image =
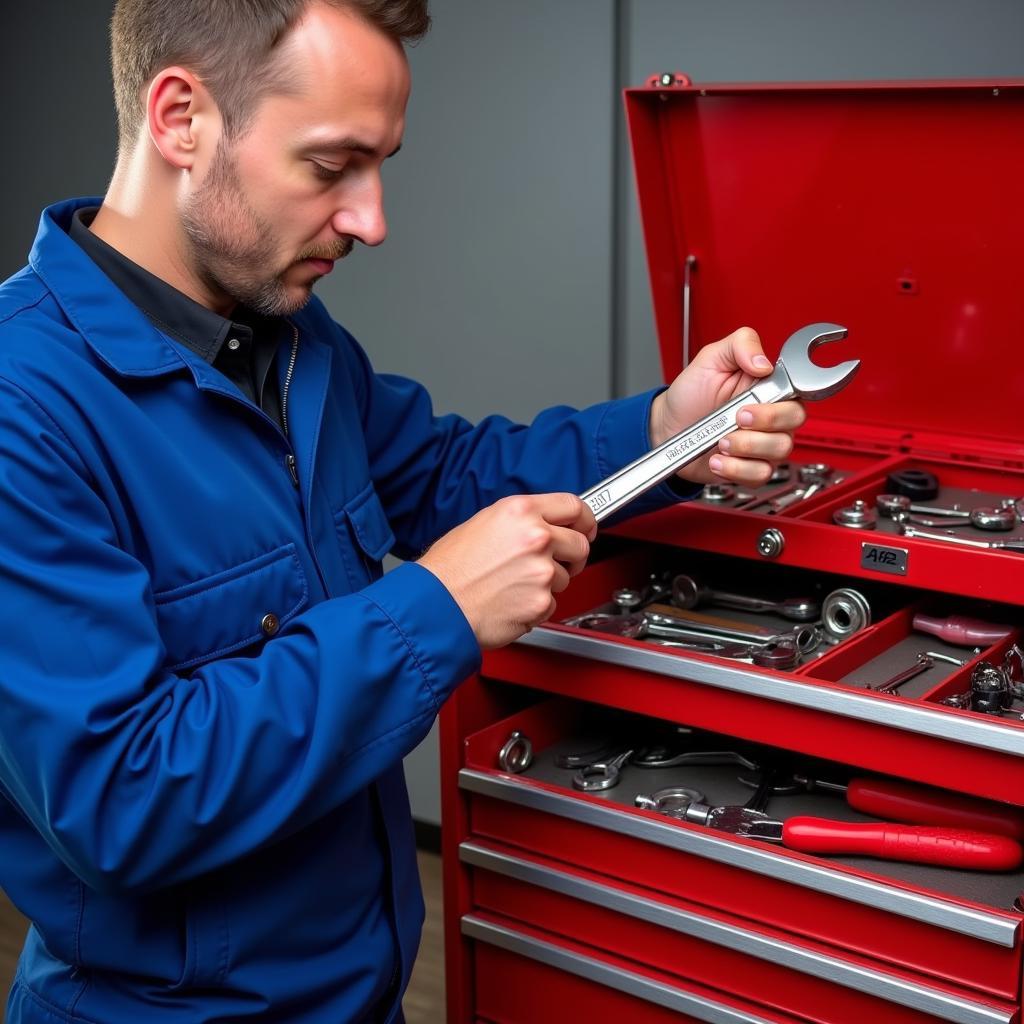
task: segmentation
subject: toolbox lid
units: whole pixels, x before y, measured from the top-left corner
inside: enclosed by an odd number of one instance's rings
[[[855,423],[890,435],[912,451],[916,434],[928,435],[928,445],[971,446],[1012,455],[1024,439],[1024,80],[903,83],[692,84],[685,75],[672,72],[625,94],[659,343],[666,381],[682,368],[685,280],[690,256],[689,353],[745,324],[756,328],[772,358],[792,332],[807,323],[829,321],[849,327],[849,338],[818,349],[814,359],[826,365],[858,356],[862,369],[847,389],[808,411],[813,425],[826,417],[835,431],[850,423],[850,441],[856,443]]]

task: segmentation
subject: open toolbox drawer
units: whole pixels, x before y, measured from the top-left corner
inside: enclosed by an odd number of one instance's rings
[[[633,544],[586,569],[560,598],[557,621],[534,630],[511,647],[487,654],[483,672],[488,677],[642,713],[656,708],[661,715],[724,734],[770,744],[996,800],[1024,803],[1024,729],[1019,702],[997,716],[949,706],[942,701],[969,690],[972,670],[981,662],[1000,663],[1008,647],[1018,638],[1022,611],[1015,607],[957,599],[879,584],[858,587],[872,609],[872,623],[831,647],[823,645],[792,670],[767,669],[739,660],[665,647],[562,623],[589,610],[608,608],[615,588],[641,586],[654,570],[684,571],[711,582],[716,588],[754,594],[802,593],[821,598],[851,582],[845,578],[643,544]],[[950,644],[912,628],[917,613],[941,618],[960,613],[1008,628],[1007,637],[977,649]],[[942,660],[889,695],[870,689],[928,652],[963,662],[959,667]],[[780,619],[735,612],[719,613],[781,630],[795,626]]]
[[[1021,914],[1011,908],[1024,883],[1023,872],[991,874],[863,858],[809,856],[634,808],[633,797],[671,785],[695,785],[712,804],[745,802],[752,792],[739,781],[735,765],[648,769],[627,765],[617,786],[596,794],[574,789],[571,770],[556,767],[555,754],[592,748],[595,737],[619,728],[636,733],[637,719],[577,702],[547,699],[473,734],[466,742],[459,786],[467,802],[467,838],[460,846],[459,859],[472,870],[470,906],[516,927],[525,925],[781,1011],[828,1021],[1015,1021],[1021,969]],[[845,820],[866,820],[833,794],[775,796],[766,809],[774,814],[814,813]],[[517,775],[498,768],[498,753],[515,730],[531,738],[533,763]],[[728,739],[701,737],[719,751]]]

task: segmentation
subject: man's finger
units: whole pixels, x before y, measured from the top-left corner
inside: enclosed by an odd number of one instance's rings
[[[551,557],[556,561],[564,565],[584,564],[589,554],[590,546],[586,537],[581,533],[573,528],[561,527],[553,527],[551,531],[552,539]]]
[[[750,430],[736,432],[721,439],[719,443],[719,450],[722,455],[751,459],[761,459],[769,461],[782,461],[789,457],[793,448],[793,437],[785,432],[761,432]]]
[[[768,482],[773,468],[773,462],[758,459],[734,457],[716,454],[711,460],[709,464],[717,476],[734,483],[755,487],[760,486]]]
[[[731,373],[737,368],[754,377],[764,377],[772,371],[773,365],[765,355],[757,332],[748,327],[741,327],[720,341],[705,347],[698,356],[703,355],[714,368],[724,372]]]
[[[539,513],[545,521],[553,525],[571,528],[589,538],[596,534],[597,524],[592,511],[589,506],[576,495],[566,492],[554,492],[535,496]]]
[[[794,400],[775,403],[757,404],[742,407],[737,416],[737,421],[744,430],[748,429],[760,431],[792,431],[798,429],[806,421],[807,413],[802,403]]]

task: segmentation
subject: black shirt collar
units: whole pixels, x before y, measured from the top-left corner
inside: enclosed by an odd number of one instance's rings
[[[283,426],[281,403],[272,372],[284,322],[281,318],[266,317],[239,304],[230,320],[203,306],[129,259],[88,229],[98,208],[82,208],[73,216],[69,234],[106,275],[148,318],[153,325],[223,373],[247,398],[258,406],[279,425]]]
[[[156,327],[182,344],[206,361],[213,365],[227,337],[236,337],[251,346],[253,337],[253,321],[263,319],[240,306],[236,311],[237,319],[230,320],[201,305],[163,280],[132,261],[88,229],[97,212],[97,208],[85,208],[76,212],[71,223],[69,235],[129,299],[140,308]]]

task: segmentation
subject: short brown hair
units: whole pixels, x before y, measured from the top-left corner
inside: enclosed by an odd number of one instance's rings
[[[261,97],[286,81],[282,69],[274,66],[273,52],[312,0],[117,0],[111,22],[111,59],[121,146],[132,145],[144,120],[143,89],[163,67],[184,65],[202,79],[219,107],[228,137],[241,135]],[[321,0],[335,7],[350,9],[397,41],[411,42],[423,37],[430,25],[427,0]]]

